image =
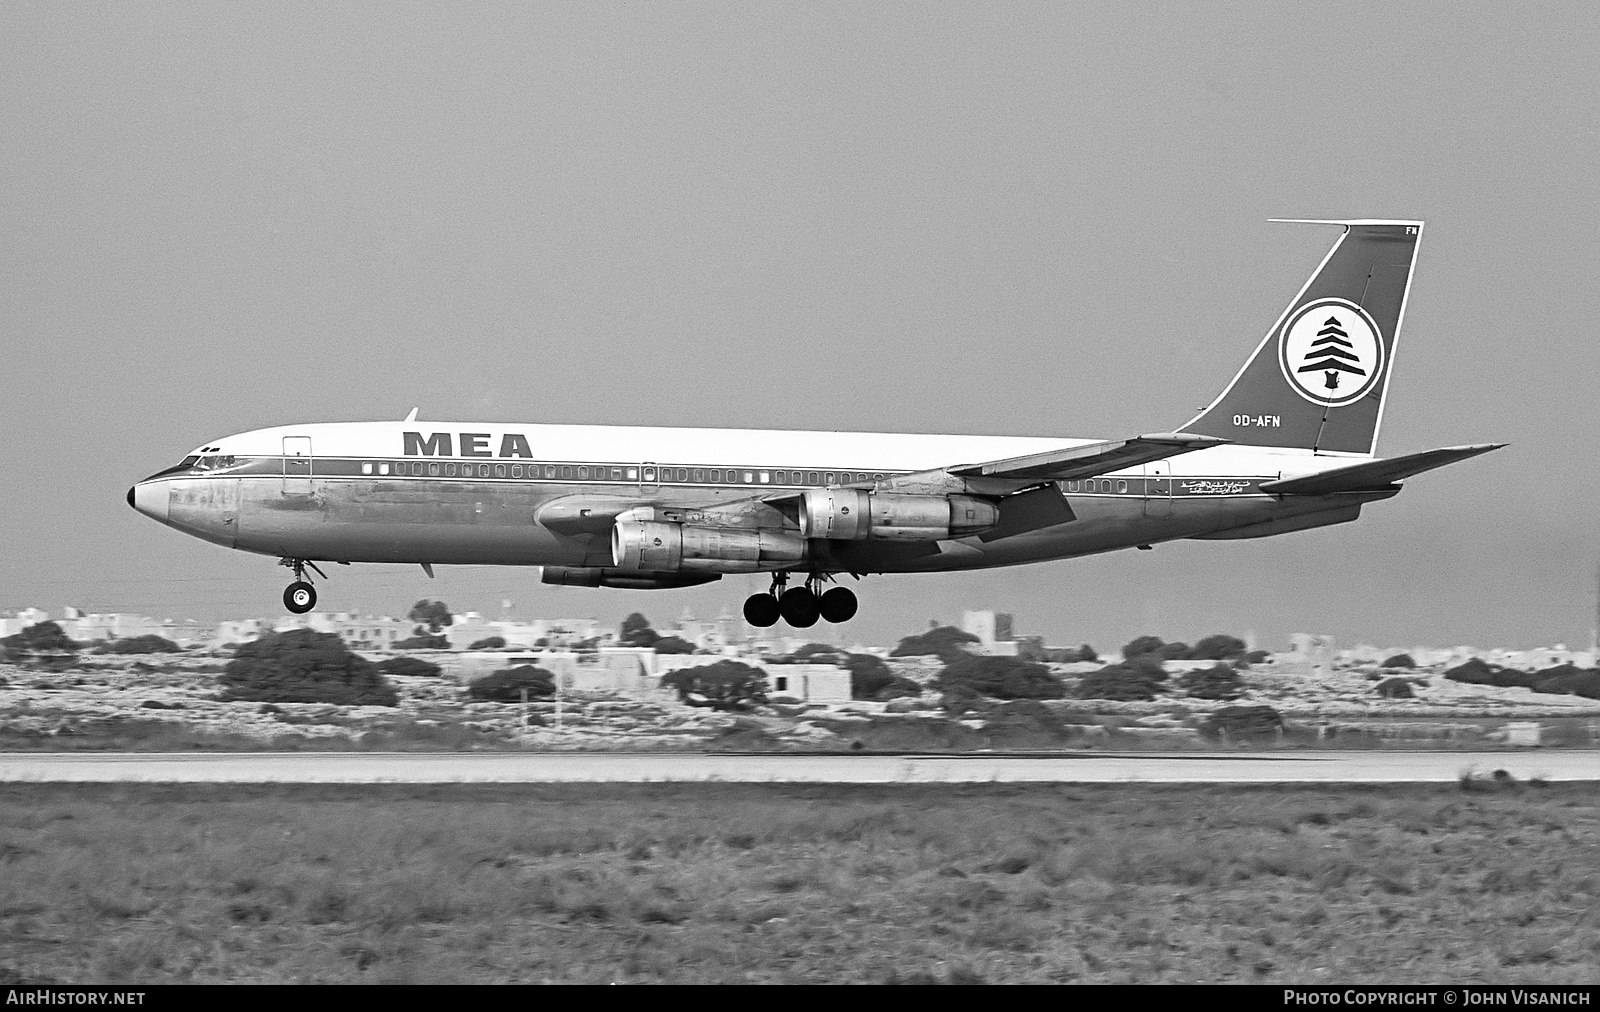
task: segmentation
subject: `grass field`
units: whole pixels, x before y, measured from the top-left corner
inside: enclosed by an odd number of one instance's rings
[[[228,787],[0,785],[0,981],[141,983],[194,981],[1051,982],[1197,981],[1596,982],[1600,976],[1600,804],[1594,786],[1473,783],[1467,786],[1276,788],[968,786],[864,787],[668,786]]]

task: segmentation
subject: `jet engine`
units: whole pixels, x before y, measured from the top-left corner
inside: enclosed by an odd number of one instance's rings
[[[673,523],[622,519],[613,527],[612,544],[613,565],[626,572],[709,573],[755,572],[780,569],[805,560],[806,542],[796,535],[779,531],[714,528]]]
[[[800,511],[800,524],[803,537],[839,540],[858,540],[925,541],[967,536],[989,529],[998,523],[999,507],[989,500],[963,495],[933,496],[870,492],[862,490],[830,488],[805,490]]]
[[[541,583],[564,586],[616,588],[621,589],[675,589],[719,581],[722,575],[713,573],[639,573],[610,568],[544,566],[541,575]]]

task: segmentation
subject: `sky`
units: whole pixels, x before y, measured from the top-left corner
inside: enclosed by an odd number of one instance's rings
[[[399,419],[415,405],[425,420],[735,426],[1117,438],[1178,427],[1228,382],[1338,234],[1267,218],[1401,217],[1427,221],[1389,395],[1379,453],[1504,440],[1508,449],[1419,477],[1353,524],[1257,541],[1193,542],[983,573],[867,578],[858,619],[817,637],[883,643],[978,607],[1013,612],[1019,632],[1112,648],[1143,632],[1186,641],[1224,630],[1280,646],[1296,630],[1379,644],[1586,645],[1593,625],[1600,550],[1595,282],[1600,260],[1600,15],[1592,5],[1106,3],[83,4],[57,1],[0,5],[0,464],[0,609],[74,606],[203,619],[278,614],[286,570],[157,525],[126,507],[127,486],[215,436],[288,422]],[[321,585],[322,609],[401,614],[421,596],[496,615],[593,617],[715,615],[766,584],[753,575],[681,592],[544,588],[532,569],[354,566]]]

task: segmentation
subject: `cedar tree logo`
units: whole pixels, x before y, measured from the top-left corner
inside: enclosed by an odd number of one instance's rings
[[[1383,373],[1384,347],[1376,324],[1363,309],[1343,299],[1320,299],[1300,308],[1281,331],[1279,349],[1280,366],[1291,387],[1305,399],[1321,406],[1338,407],[1353,403],[1371,391]]]

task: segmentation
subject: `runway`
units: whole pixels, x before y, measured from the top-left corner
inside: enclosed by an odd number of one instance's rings
[[[1365,751],[1297,753],[975,753],[969,754],[617,753],[0,753],[0,783],[281,783],[285,784],[598,783],[833,783],[837,784],[1002,783],[1148,783],[1152,784],[1387,783],[1454,782],[1466,771],[1484,775],[1502,769],[1518,780],[1577,781],[1600,780],[1600,752],[1565,750],[1528,752],[1431,752]]]

